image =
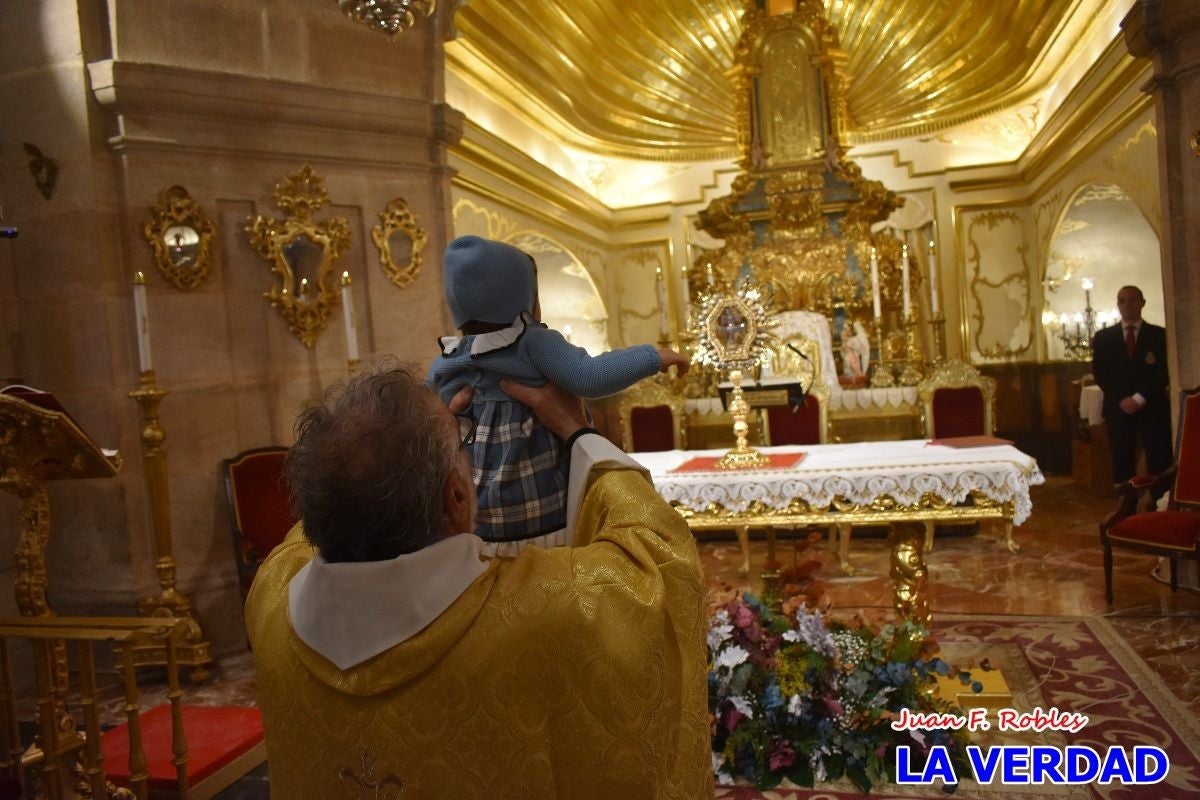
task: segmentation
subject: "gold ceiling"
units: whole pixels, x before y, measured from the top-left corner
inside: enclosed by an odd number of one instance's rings
[[[742,0],[471,0],[455,17],[460,37],[446,47],[451,68],[470,83],[483,88],[504,106],[550,132],[566,144],[597,154],[646,160],[702,160],[736,156],[735,99],[727,73],[732,65],[742,9]],[[1055,68],[1070,56],[1073,41],[1109,0],[826,0],[827,11],[848,54],[850,143],[917,134],[954,125],[1020,102],[1045,85]]]

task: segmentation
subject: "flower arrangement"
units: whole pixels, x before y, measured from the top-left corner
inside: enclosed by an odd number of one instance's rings
[[[964,683],[971,683],[969,673],[958,672],[934,654],[935,647],[922,627],[910,620],[886,625],[877,630],[860,617],[848,624],[831,620],[806,605],[804,595],[791,597],[776,609],[749,593],[729,599],[712,614],[708,634],[710,711],[713,722],[713,767],[719,784],[743,779],[765,789],[779,785],[785,778],[804,788],[846,777],[862,792],[895,780],[895,747],[910,744],[913,764],[923,763],[922,751],[943,744],[955,768],[966,771],[965,730],[895,731],[890,724],[903,708],[915,713],[963,713],[934,694],[936,676],[956,673]]]

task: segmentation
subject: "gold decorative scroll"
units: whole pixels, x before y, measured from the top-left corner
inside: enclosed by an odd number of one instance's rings
[[[372,228],[372,238],[380,254],[380,265],[385,275],[399,288],[406,288],[415,280],[422,263],[422,252],[427,242],[427,234],[418,224],[415,216],[405,201],[399,197],[389,202],[384,211],[379,213],[380,223]],[[410,241],[410,253],[407,263],[402,265],[397,263],[397,254],[392,251],[392,239],[397,232],[406,235]]]
[[[206,280],[212,261],[212,244],[215,228],[200,206],[194,202],[184,187],[176,185],[162,191],[158,205],[151,209],[152,219],[143,226],[143,233],[153,250],[155,263],[160,274],[179,289],[187,290],[197,288]]]
[[[277,205],[286,214],[282,220],[258,215],[248,219],[246,227],[250,242],[261,257],[266,259],[279,282],[264,294],[271,306],[277,308],[288,323],[290,330],[310,349],[326,326],[331,308],[339,302],[336,261],[349,246],[349,222],[343,217],[332,217],[318,222],[311,215],[330,201],[322,179],[306,163],[301,170],[287,176],[283,183],[276,186],[273,196]]]

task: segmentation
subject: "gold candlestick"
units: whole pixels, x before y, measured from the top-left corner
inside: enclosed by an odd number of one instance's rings
[[[156,564],[160,588],[159,594],[143,598],[138,603],[138,614],[147,617],[161,616],[187,619],[184,641],[177,647],[177,663],[194,667],[190,675],[192,682],[206,681],[210,674],[205,666],[210,663],[209,644],[204,637],[199,619],[188,598],[176,588],[176,564],[172,551],[167,460],[163,444],[166,435],[159,421],[158,407],[167,392],[159,388],[153,369],[141,372],[139,388],[128,395],[139,403],[142,416],[143,463],[155,534]],[[136,666],[167,665],[167,649],[163,643],[132,647]]]
[[[946,355],[945,326],[946,321],[944,315],[939,311],[934,314],[930,320],[934,342],[934,361],[939,364],[945,361]]]
[[[910,312],[905,318],[903,324],[905,335],[905,360],[903,369],[898,379],[900,386],[915,386],[922,380],[922,368],[923,359],[917,344],[916,320]]]
[[[871,388],[888,388],[894,386],[894,381],[886,354],[884,344],[882,319],[877,317],[875,321],[875,331],[878,350],[878,357],[874,362],[870,384]]]
[[[743,377],[741,370],[733,370],[728,374],[733,385],[728,408],[734,421],[733,429],[736,439],[736,445],[716,462],[716,467],[722,469],[739,469],[763,467],[771,463],[769,458],[748,445],[747,434],[749,429],[747,420],[750,407],[745,399],[741,385]]]

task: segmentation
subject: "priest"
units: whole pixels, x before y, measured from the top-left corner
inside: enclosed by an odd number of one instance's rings
[[[301,415],[286,467],[300,523],[262,565],[247,601],[247,627],[255,653],[273,796],[294,799],[369,796],[415,798],[699,798],[713,795],[707,709],[704,587],[694,542],[684,521],[658,496],[641,467],[586,426],[580,402],[558,389],[505,385],[505,392],[532,407],[539,420],[567,443],[572,463],[568,501],[575,546],[547,550],[530,546],[513,559],[483,559],[473,528],[475,494],[463,442],[472,436],[469,419],[454,416],[468,398],[456,397],[449,411],[411,370],[385,369],[354,377],[338,395]]]

